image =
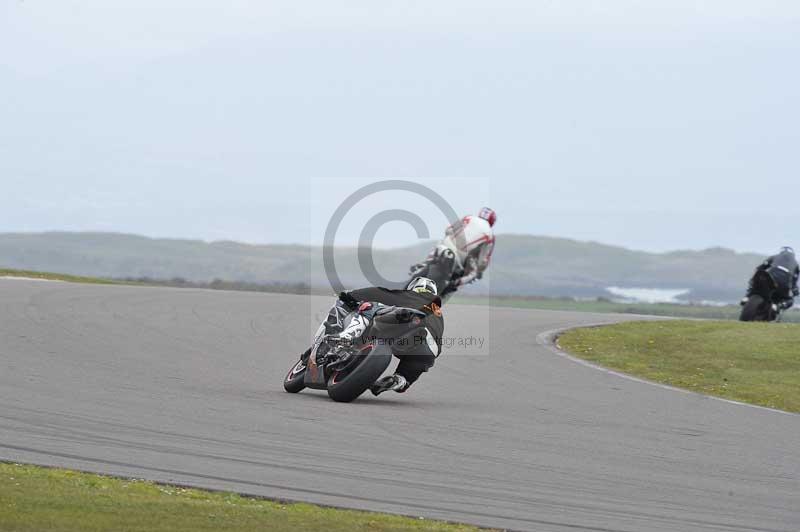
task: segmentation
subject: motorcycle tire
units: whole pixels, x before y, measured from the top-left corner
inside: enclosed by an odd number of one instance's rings
[[[304,360],[299,360],[288,372],[284,380],[284,389],[289,393],[297,393],[301,391],[305,388],[304,379],[306,370],[306,366]]]
[[[366,354],[359,355],[360,359],[358,364],[352,369],[342,372],[336,372],[328,379],[327,391],[330,398],[338,402],[351,402],[369,389],[371,385],[377,381],[392,361],[392,353],[390,347],[383,345],[370,347]]]
[[[757,295],[752,295],[742,309],[740,315],[740,321],[746,322],[757,321],[767,321],[768,317],[764,312],[765,302],[761,296]]]

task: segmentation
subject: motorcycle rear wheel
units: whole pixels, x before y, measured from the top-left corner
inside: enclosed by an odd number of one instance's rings
[[[327,392],[330,398],[338,402],[351,402],[365,392],[379,378],[392,361],[392,353],[390,347],[383,345],[369,347],[369,352],[358,355],[359,359],[357,364],[347,370],[334,372],[328,380]]]

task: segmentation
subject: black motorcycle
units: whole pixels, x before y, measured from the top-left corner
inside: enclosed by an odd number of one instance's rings
[[[423,324],[425,313],[413,309],[389,306],[374,303],[368,314],[370,323],[364,334],[353,342],[342,342],[336,334],[330,334],[331,330],[338,331],[345,330],[353,319],[364,319],[358,311],[348,312],[337,306],[332,312],[333,324],[331,318],[318,329],[309,355],[302,358],[291,368],[284,380],[284,389],[290,393],[296,393],[306,388],[326,390],[330,398],[339,402],[351,402],[369,389],[388,367],[392,358],[393,349],[400,349],[404,346],[413,345],[416,340],[426,334]]]
[[[751,282],[752,286],[751,294],[744,304],[740,314],[740,321],[763,321],[767,322],[779,320],[780,315],[780,307],[774,304],[779,299],[775,297],[776,293],[779,289],[779,285],[768,270],[759,270],[755,274]]]

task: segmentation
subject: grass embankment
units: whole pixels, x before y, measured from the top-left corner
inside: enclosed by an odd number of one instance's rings
[[[207,282],[187,280],[183,278],[161,279],[141,277],[115,278],[111,279],[34,271],[7,269],[0,268],[0,278],[5,277],[36,279],[96,284],[131,285],[182,288],[196,288],[235,291],[242,291],[276,293],[285,293],[307,295],[334,295],[330,289],[312,288],[304,283],[293,283],[271,282],[260,283],[240,281],[228,281],[217,279]]]
[[[150,532],[169,531],[249,531],[259,530],[282,531],[313,530],[338,531],[423,531],[454,532],[478,531],[475,527],[405,517],[320,507],[307,504],[288,504],[245,497],[229,493],[211,492],[160,485],[145,481],[127,480],[71,471],[5,463],[0,463],[0,530],[27,531],[104,531],[117,530]]]
[[[4,269],[0,268],[0,277],[12,277],[36,279],[60,281],[96,284],[120,284],[119,282],[111,280],[98,278],[71,275],[45,272],[8,269]]]
[[[565,333],[558,340],[559,346],[577,356],[610,368],[651,380],[702,393],[794,412],[800,412],[800,326],[792,324],[749,323],[710,321],[664,321],[660,322],[635,322],[592,328],[576,329]]]
[[[601,313],[611,313],[664,316],[683,318],[724,320],[738,320],[741,307],[737,305],[716,306],[675,304],[667,303],[620,303],[604,300],[575,300],[566,298],[504,297],[454,296],[450,303],[461,304],[490,305],[494,306],[543,310],[573,311]],[[800,322],[800,312],[790,311],[783,314],[782,318],[783,322]]]

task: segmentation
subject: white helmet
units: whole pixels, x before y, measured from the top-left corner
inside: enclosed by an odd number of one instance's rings
[[[406,288],[406,289],[410,291],[414,291],[420,293],[429,293],[433,295],[438,295],[438,292],[436,284],[433,280],[425,277],[414,277],[409,283]]]

